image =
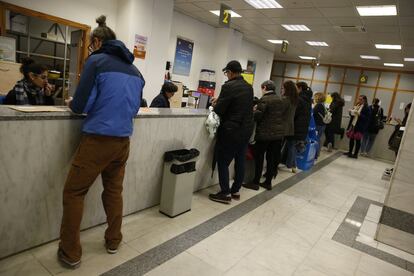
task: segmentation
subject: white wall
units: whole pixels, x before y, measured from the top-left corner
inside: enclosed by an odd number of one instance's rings
[[[169,42],[168,59],[169,61],[174,62],[174,58],[177,36],[179,36],[194,41],[194,45],[190,76],[173,75],[173,79],[184,83],[188,87],[193,90],[198,89],[198,82],[201,69],[206,69],[215,70],[213,58],[215,49],[215,28],[201,22],[183,14],[178,12],[174,12]]]
[[[239,60],[245,69],[248,59],[257,61],[254,89],[256,95],[260,97],[260,84],[265,80],[270,78],[273,57],[273,53],[261,47],[242,39],[242,34],[232,29],[224,29],[216,28],[185,15],[178,12],[174,12],[171,31],[168,54],[168,60],[174,62],[177,35],[188,39],[194,41],[194,49],[192,62],[190,76],[185,76],[173,75],[173,79],[182,82],[191,89],[196,90],[198,86],[199,74],[201,69],[209,69],[216,70],[217,83],[216,96],[219,91],[221,84],[225,79],[221,70],[230,59],[234,59]],[[229,40],[228,43],[224,43],[222,39]],[[232,47],[221,47],[226,44]]]
[[[117,0],[73,0],[69,1],[65,0],[30,0],[32,1],[24,0],[6,0],[4,1],[15,5],[63,18],[69,20],[88,25],[93,28],[97,26],[95,19],[102,14],[107,15],[107,25],[116,30],[116,22]]]

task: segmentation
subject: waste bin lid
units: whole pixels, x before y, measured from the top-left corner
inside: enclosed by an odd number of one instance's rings
[[[165,152],[164,157],[164,161],[166,162],[170,162],[174,160],[176,160],[180,162],[184,162],[188,161],[197,157],[201,153],[196,149],[194,148],[189,150],[185,149],[176,150]]]

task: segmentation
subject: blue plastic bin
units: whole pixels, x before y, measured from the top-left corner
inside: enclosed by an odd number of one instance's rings
[[[297,166],[300,170],[304,170],[305,171],[310,170],[313,166],[315,161],[315,157],[318,150],[319,145],[318,140],[316,129],[316,125],[313,116],[313,112],[311,112],[311,119],[310,121],[308,135],[306,141],[307,142],[305,150],[301,153],[297,153],[297,159],[296,157]]]

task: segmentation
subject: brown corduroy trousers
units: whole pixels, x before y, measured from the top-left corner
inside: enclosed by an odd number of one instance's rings
[[[105,234],[106,245],[111,248],[117,248],[122,239],[121,228],[122,220],[123,198],[122,200],[123,181],[126,163],[129,155],[129,138],[83,134],[68,175],[63,192],[63,214],[60,235],[60,242],[59,247],[67,259],[74,262],[80,260],[82,254],[82,250],[80,242],[80,226],[82,218],[84,205],[84,198],[91,186],[99,175],[102,175],[103,188],[102,199],[108,225]]]

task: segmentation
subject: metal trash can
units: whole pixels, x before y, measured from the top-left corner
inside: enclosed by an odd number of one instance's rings
[[[200,152],[196,149],[182,149],[166,152],[164,155],[164,166],[162,183],[162,187],[160,207],[160,212],[170,217],[175,217],[186,212],[191,210],[191,204],[195,180],[196,164],[196,160]]]

